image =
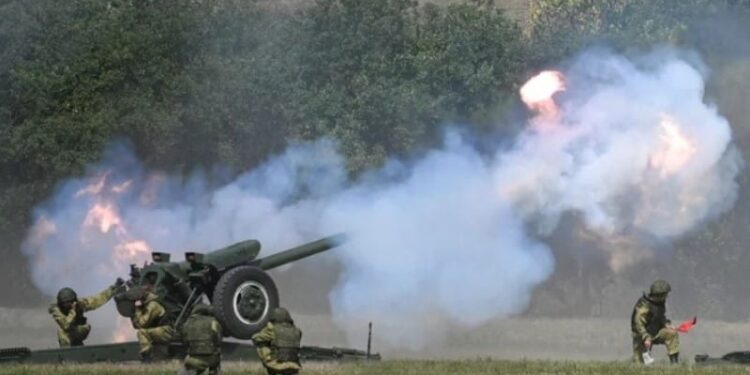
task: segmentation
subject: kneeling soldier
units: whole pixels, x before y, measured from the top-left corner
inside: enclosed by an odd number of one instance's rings
[[[301,368],[299,360],[299,352],[302,333],[300,329],[295,326],[288,311],[283,308],[276,308],[271,312],[270,321],[264,328],[253,336],[252,340],[256,347],[260,358],[269,375],[274,375],[279,374],[286,375],[297,374]]]
[[[166,309],[159,300],[158,296],[141,288],[132,288],[128,293],[128,298],[134,302],[135,308],[135,312],[132,321],[133,326],[137,332],[137,336],[140,346],[140,355],[143,361],[149,361],[152,359],[162,359],[154,357],[154,344],[168,344],[175,338],[175,332],[171,324],[171,320]]]
[[[193,307],[191,315],[186,321],[182,327],[181,332],[184,340],[188,347],[187,354],[189,355],[185,358],[184,365],[185,370],[180,374],[186,374],[195,375],[202,374],[207,368],[210,375],[215,375],[219,374],[220,366],[220,347],[222,339],[222,333],[220,324],[214,316],[212,308],[209,306],[201,303]]]
[[[94,310],[102,306],[112,298],[115,293],[124,283],[121,278],[116,280],[115,284],[96,295],[79,299],[75,291],[70,288],[61,288],[57,295],[57,302],[49,307],[49,312],[59,327],[58,332],[58,340],[60,347],[83,346],[83,342],[88,336],[91,330],[91,326],[87,323],[87,319],[84,315],[85,312]]]
[[[671,287],[665,280],[657,280],[651,286],[648,295],[644,294],[637,302],[634,307],[631,320],[631,328],[633,341],[634,359],[635,363],[643,363],[643,353],[649,351],[653,345],[662,344],[666,346],[670,362],[679,363],[679,334],[671,325],[666,316],[666,301]]]

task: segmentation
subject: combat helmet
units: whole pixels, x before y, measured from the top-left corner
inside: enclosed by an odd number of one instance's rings
[[[271,311],[270,318],[271,323],[293,323],[292,319],[288,310],[282,307],[277,307]]]
[[[669,283],[667,281],[663,280],[655,280],[650,287],[649,294],[652,295],[664,295],[670,292],[671,291],[671,287]]]
[[[67,287],[60,289],[58,293],[57,294],[57,302],[60,304],[68,304],[77,301],[77,295],[75,291],[71,288]]]

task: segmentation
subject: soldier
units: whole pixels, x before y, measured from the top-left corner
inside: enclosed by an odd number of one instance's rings
[[[222,339],[221,325],[214,316],[213,309],[209,306],[201,303],[193,307],[191,315],[183,325],[181,330],[182,336],[188,347],[188,356],[185,358],[184,365],[185,370],[180,374],[185,375],[193,375],[202,374],[207,368],[209,371],[209,375],[215,375],[219,374],[220,366],[220,347]]]
[[[49,312],[59,327],[58,332],[58,340],[60,347],[83,346],[83,342],[88,336],[91,330],[91,326],[87,323],[87,319],[84,315],[85,312],[94,310],[102,306],[111,299],[118,289],[124,284],[123,280],[118,278],[115,284],[96,295],[79,299],[75,291],[70,288],[63,288],[58,291],[56,303],[50,306]]]
[[[132,323],[137,332],[137,336],[140,346],[140,355],[143,361],[150,361],[154,356],[154,344],[169,344],[175,336],[175,332],[171,324],[171,320],[165,308],[159,300],[158,296],[141,288],[137,287],[128,291],[128,299],[134,301],[135,311],[132,319]]]
[[[670,363],[679,363],[679,336],[677,331],[671,326],[671,322],[666,317],[666,300],[671,288],[665,280],[657,280],[651,286],[648,295],[644,294],[635,304],[631,319],[631,327],[633,343],[634,359],[635,363],[644,363],[643,353],[651,350],[652,345],[661,344],[666,346],[669,357]]]
[[[289,313],[286,309],[280,307],[275,309],[271,312],[270,321],[262,330],[252,336],[252,340],[256,347],[260,358],[269,375],[274,375],[278,374],[287,375],[297,374],[301,368],[299,360],[299,350],[302,333],[300,329],[296,327]]]

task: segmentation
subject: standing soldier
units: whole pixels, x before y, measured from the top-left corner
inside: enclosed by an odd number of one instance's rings
[[[222,333],[220,324],[214,316],[212,308],[202,303],[193,307],[191,315],[186,321],[182,327],[181,332],[184,340],[188,347],[188,355],[185,359],[184,364],[185,371],[181,373],[185,375],[193,375],[202,374],[207,368],[209,371],[209,375],[218,375],[220,367],[220,347],[222,339]]]
[[[671,323],[666,317],[666,300],[671,288],[665,280],[657,280],[651,286],[648,295],[644,294],[635,304],[631,320],[631,328],[633,341],[634,359],[635,363],[644,363],[643,354],[651,350],[652,345],[661,344],[666,346],[670,362],[679,363],[679,333],[669,324]]]
[[[102,306],[111,299],[118,289],[124,284],[123,280],[118,278],[115,284],[96,295],[79,299],[75,291],[70,288],[63,288],[58,291],[56,303],[51,305],[49,312],[59,327],[58,332],[58,340],[60,347],[83,346],[83,342],[88,336],[91,330],[91,326],[87,323],[87,319],[84,315],[85,312],[94,310]]]
[[[260,358],[269,375],[274,375],[278,374],[287,375],[297,374],[301,368],[299,360],[299,352],[302,333],[300,329],[296,327],[288,311],[284,308],[279,307],[272,311],[270,317],[270,322],[259,332],[252,336],[252,340],[256,347]]]
[[[154,344],[169,344],[175,336],[175,332],[171,324],[171,320],[165,308],[159,300],[158,296],[139,287],[135,287],[128,291],[128,298],[134,302],[135,310],[132,323],[137,332],[137,336],[140,346],[140,355],[143,361],[150,361],[154,356]]]

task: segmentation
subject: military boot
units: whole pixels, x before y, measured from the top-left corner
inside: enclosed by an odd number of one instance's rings
[[[142,363],[151,363],[152,361],[151,351],[146,351],[144,352],[140,352],[140,358]]]
[[[162,344],[153,345],[153,346],[150,352],[151,360],[154,361],[164,361],[169,359],[169,349],[168,345]]]
[[[677,353],[669,355],[669,359],[671,364],[678,364],[679,362],[679,353]]]

